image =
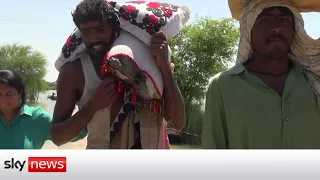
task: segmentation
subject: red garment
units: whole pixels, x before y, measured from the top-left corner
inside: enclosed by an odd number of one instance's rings
[[[168,135],[167,130],[167,124],[165,120],[163,118],[163,123],[160,135],[160,144],[159,149],[171,149],[170,146]]]

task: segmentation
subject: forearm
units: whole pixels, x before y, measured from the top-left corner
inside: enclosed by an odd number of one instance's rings
[[[185,109],[184,100],[178,87],[174,79],[173,74],[170,69],[171,68],[162,68],[162,73],[164,81],[164,92],[163,96],[164,100],[164,113],[165,119],[171,127],[172,127],[178,130],[182,130],[185,124],[186,119],[185,114]]]
[[[58,146],[59,146],[72,141],[73,140],[80,134],[83,129],[85,129],[92,118],[94,114],[94,113],[91,109],[90,104],[86,105],[82,108],[69,119],[62,122],[56,123],[52,125],[51,131],[52,141]]]

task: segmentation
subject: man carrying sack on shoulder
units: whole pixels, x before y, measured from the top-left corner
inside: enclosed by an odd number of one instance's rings
[[[320,149],[320,144],[320,41],[313,39],[306,34],[302,17],[300,13],[305,12],[320,11],[320,1],[312,0],[297,1],[277,0],[253,0],[248,3],[244,0],[229,0],[229,5],[234,18],[240,19],[240,33],[241,33],[236,65],[230,69],[215,76],[211,82],[207,92],[202,141],[203,148],[210,149]]]
[[[144,15],[133,10],[142,7],[155,5],[135,2],[115,7],[118,3],[101,0],[83,0],[76,8],[73,14],[73,20],[77,28],[68,39],[62,49],[61,55],[55,64],[59,74],[57,85],[57,99],[54,112],[52,131],[52,141],[59,146],[74,140],[84,129],[88,129],[87,149],[154,149],[169,148],[167,143],[166,125],[164,119],[176,129],[181,130],[185,123],[185,111],[183,98],[173,76],[172,67],[167,61],[169,57],[168,43],[165,34],[160,31],[161,26],[146,24],[141,24],[149,27],[147,36],[144,28],[137,25],[139,18],[128,22],[128,18]],[[147,52],[144,57],[148,55],[152,57],[145,64],[156,64],[152,70],[158,70],[160,75],[152,78],[163,79],[163,95],[159,98],[163,103],[159,105],[159,111],[152,111],[154,105],[142,100],[132,93],[129,101],[128,91],[118,91],[120,82],[131,88],[131,92],[136,91],[129,83],[111,73],[107,76],[103,76],[101,67],[107,64],[105,59],[115,44],[120,43],[122,48],[134,41],[143,47],[147,46]],[[154,8],[164,6],[161,11],[170,11],[170,17],[177,16],[177,6],[157,3],[157,7],[153,6],[152,11],[148,12],[153,19],[167,18],[169,24],[169,18],[155,13]],[[127,32],[136,32],[150,41],[149,46],[139,44],[140,40],[135,39]],[[133,71],[132,61],[127,60],[121,67],[129,72]],[[79,106],[79,111],[71,116],[75,104]],[[122,60],[130,55],[117,59],[120,65]],[[180,22],[170,21],[180,27]],[[124,40],[124,36],[132,39]],[[145,79],[141,78],[142,85]],[[124,51],[118,54],[128,53]],[[125,31],[125,27],[130,27]],[[119,42],[121,38],[123,43]],[[143,8],[148,10],[151,8]]]

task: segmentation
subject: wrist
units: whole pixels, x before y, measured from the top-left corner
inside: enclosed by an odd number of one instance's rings
[[[86,111],[84,112],[90,116],[93,116],[95,112],[95,109],[93,104],[90,100],[88,103],[86,103],[82,109],[84,110],[82,111]]]
[[[172,74],[172,69],[169,63],[164,63],[159,66],[162,73],[164,74],[168,74],[168,73]]]
[[[170,77],[173,77],[173,72],[169,64],[164,66],[163,66],[160,68],[162,75],[163,78],[166,79]]]

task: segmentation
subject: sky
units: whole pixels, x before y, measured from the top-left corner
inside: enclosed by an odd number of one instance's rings
[[[0,31],[0,45],[7,44],[19,43],[23,45],[31,45],[35,50],[39,51],[45,55],[48,61],[46,80],[51,82],[56,80],[59,72],[55,69],[54,64],[58,56],[63,45],[75,26],[72,20],[71,13],[72,11],[81,0],[56,0],[52,1],[46,0],[15,0],[13,1],[2,1],[0,7],[0,22],[1,26]],[[173,4],[186,4],[191,10],[191,18],[189,22],[193,22],[196,16],[208,16],[214,19],[218,19],[232,16],[228,7],[228,0],[201,0],[196,1],[186,0],[159,0],[162,2],[169,2]],[[320,38],[320,13],[307,13],[303,15],[305,23],[305,28],[307,32],[312,38]]]

